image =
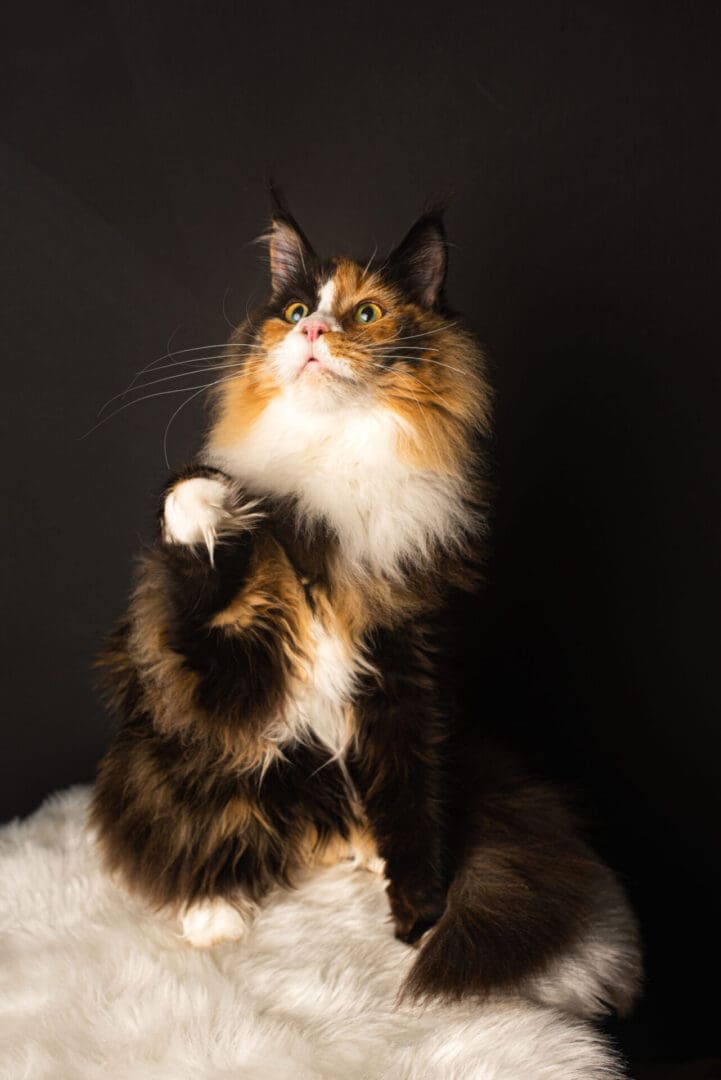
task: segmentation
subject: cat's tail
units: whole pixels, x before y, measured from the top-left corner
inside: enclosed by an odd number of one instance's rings
[[[418,1001],[434,997],[454,1001],[469,995],[485,996],[496,992],[517,994],[585,1016],[601,1015],[610,1009],[627,1012],[638,992],[641,970],[636,924],[621,888],[611,872],[576,836],[570,818],[552,793],[540,787],[494,797],[470,823],[469,837],[448,893],[446,910],[436,926],[427,934],[400,994]]]

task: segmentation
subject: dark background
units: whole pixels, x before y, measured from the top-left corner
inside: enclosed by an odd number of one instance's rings
[[[136,551],[164,476],[162,431],[183,395],[155,398],[125,410],[82,442],[99,406],[164,349],[221,342],[266,284],[254,238],[267,224],[266,177],[280,179],[297,215],[321,252],[383,250],[398,240],[428,197],[452,190],[450,296],[490,351],[497,390],[496,507],[488,591],[467,614],[465,699],[483,723],[506,734],[537,766],[576,793],[599,847],[623,876],[643,920],[649,984],[643,1005],[617,1032],[626,1053],[637,1062],[711,1057],[718,1052],[715,996],[702,989],[716,926],[720,574],[719,333],[719,22],[714,3],[478,3],[473,11],[436,3],[405,5],[153,3],[25,5],[7,28],[1,129],[4,497],[4,708],[0,748],[0,818],[27,813],[51,790],[89,778],[109,736],[88,669],[101,636],[122,609]],[[169,446],[174,467],[193,455],[203,425],[198,400],[173,424]]]

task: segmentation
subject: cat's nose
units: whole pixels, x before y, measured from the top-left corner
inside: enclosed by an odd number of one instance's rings
[[[302,331],[307,337],[310,343],[315,342],[323,333],[327,333],[329,329],[328,325],[321,319],[317,318],[311,318],[302,325]]]

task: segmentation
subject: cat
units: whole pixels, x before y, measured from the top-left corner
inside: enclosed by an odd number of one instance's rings
[[[445,302],[447,247],[441,210],[427,210],[383,264],[320,258],[277,192],[267,239],[271,276],[268,300],[232,333],[214,390],[213,419],[197,462],[171,478],[161,497],[156,542],[142,560],[127,616],[109,640],[102,659],[116,732],[96,779],[91,816],[106,867],[150,902],[179,918],[185,939],[197,947],[241,938],[273,887],[292,884],[304,868],[348,858],[384,874],[395,937],[419,949],[401,993],[417,1000],[517,992],[586,1015],[629,1007],[638,991],[640,964],[635,921],[615,876],[588,847],[560,798],[490,746],[477,745],[458,721],[441,646],[448,599],[477,588],[487,521],[486,444],[491,430],[492,400],[484,354]]]

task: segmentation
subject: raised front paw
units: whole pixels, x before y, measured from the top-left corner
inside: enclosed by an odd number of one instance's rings
[[[396,883],[390,882],[387,889],[396,938],[410,945],[416,944],[427,930],[434,926],[443,913],[445,906],[444,898],[438,893],[421,894],[416,890],[405,889]]]
[[[245,528],[251,528],[262,515],[256,509],[256,502],[240,503],[236,490],[230,481],[218,476],[197,476],[178,481],[166,494],[162,514],[162,534],[165,542],[188,545],[205,544],[212,564],[215,543],[222,532]]]

